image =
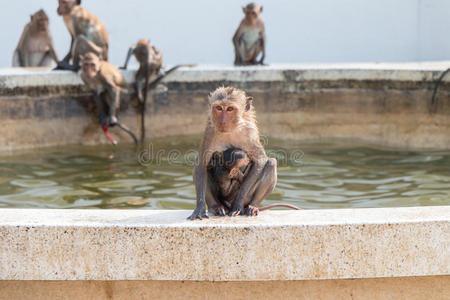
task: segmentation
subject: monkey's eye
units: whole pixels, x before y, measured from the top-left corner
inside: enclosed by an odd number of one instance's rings
[[[227,110],[228,111],[230,112],[233,111],[234,108],[232,107],[228,107]]]
[[[223,110],[221,106],[216,106],[216,110],[221,111]]]

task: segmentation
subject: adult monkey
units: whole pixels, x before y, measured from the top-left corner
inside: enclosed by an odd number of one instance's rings
[[[188,220],[207,218],[206,205],[208,205],[208,212],[215,215],[217,211],[224,210],[223,206],[214,195],[212,191],[212,183],[208,180],[207,167],[212,157],[215,152],[222,152],[228,148],[233,147],[242,149],[249,156],[252,166],[235,196],[228,214],[232,216],[253,214],[253,209],[268,195],[273,191],[277,180],[277,163],[275,159],[267,157],[259,138],[259,132],[256,124],[255,113],[251,97],[247,97],[244,91],[231,87],[222,87],[215,90],[209,97],[209,115],[203,139],[194,168],[194,181],[197,195],[196,208]]]
[[[127,69],[128,63],[132,55],[133,55],[139,63],[139,68],[135,76],[135,91],[138,102],[137,107],[140,113],[141,125],[141,133],[140,142],[143,143],[145,138],[145,116],[148,91],[155,87],[163,78],[180,67],[191,67],[195,65],[191,64],[183,64],[177,65],[166,71],[162,72],[162,53],[147,40],[142,39],[129,48],[125,62],[121,69]],[[150,77],[158,75],[159,76],[150,82]]]
[[[13,67],[30,67],[51,66],[53,60],[56,64],[59,61],[54,47],[52,38],[49,29],[49,20],[47,15],[44,10],[41,9],[30,17],[30,22],[25,26],[13,56]]]
[[[74,71],[78,71],[80,67],[80,56],[84,55],[89,52],[95,53],[98,56],[103,60],[108,61],[108,50],[109,44],[108,35],[104,25],[99,18],[79,5],[81,4],[81,0],[58,0],[59,5],[57,11],[59,15],[63,17],[64,22],[72,38],[69,52],[62,61],[58,63],[57,69],[65,69]],[[72,58],[72,65],[69,63]]]
[[[120,97],[121,89],[128,87],[122,75],[118,69],[107,61],[103,61],[94,53],[90,52],[81,57],[82,61],[82,67],[81,78],[88,87],[96,93],[96,101],[97,107],[100,113],[99,117],[104,134],[114,146],[116,142],[108,133],[108,128],[116,125],[130,135],[136,144],[139,142],[131,130],[120,122],[117,117],[117,110],[120,106]]]
[[[235,51],[235,58],[234,65],[245,65],[264,64],[265,54],[266,39],[264,22],[260,16],[263,7],[254,3],[250,3],[245,7],[242,8],[245,15],[244,19],[241,22],[232,39]],[[261,58],[257,62],[257,58],[261,53]]]

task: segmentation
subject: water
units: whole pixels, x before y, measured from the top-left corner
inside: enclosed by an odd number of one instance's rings
[[[0,207],[19,208],[106,208],[181,209],[193,209],[195,205],[195,192],[192,181],[192,161],[199,143],[199,137],[160,139],[152,142],[152,146],[137,151],[132,145],[119,146],[113,153],[112,146],[75,146],[28,151],[0,156]],[[306,208],[390,207],[405,206],[450,205],[450,151],[413,151],[381,148],[371,145],[338,140],[321,142],[290,142],[270,140],[266,141],[268,152],[279,159],[278,182],[275,192],[262,203],[267,204],[280,201]],[[149,152],[153,153],[153,160],[149,160]]]

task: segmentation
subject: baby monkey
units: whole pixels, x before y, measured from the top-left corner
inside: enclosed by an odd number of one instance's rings
[[[228,215],[233,205],[233,202],[242,185],[245,178],[251,169],[253,164],[247,154],[242,149],[233,147],[227,149],[221,153],[217,152],[214,153],[208,165],[208,179],[213,187],[212,192],[219,201],[221,205],[216,208],[215,215],[222,216]],[[280,203],[276,203],[270,205],[258,208],[258,207],[250,205],[245,209],[247,216],[256,216],[260,212],[275,207],[286,207],[298,210],[299,208],[289,204]]]
[[[242,9],[245,15],[244,19],[241,22],[232,39],[235,51],[235,58],[234,65],[247,65],[264,64],[265,54],[266,39],[264,23],[260,15],[262,11],[262,7],[254,3],[250,3]],[[257,61],[257,57],[261,54],[261,58]]]
[[[224,216],[228,214],[231,208],[233,200],[237,191],[239,190],[243,182],[245,176],[251,167],[251,162],[246,153],[241,148],[229,148],[222,153],[216,152],[214,153],[208,166],[208,171],[209,179],[212,181],[213,191],[223,206],[217,208],[216,215]]]

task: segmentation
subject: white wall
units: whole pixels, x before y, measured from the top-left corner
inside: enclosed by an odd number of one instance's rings
[[[267,62],[333,62],[356,61],[421,61],[450,59],[450,0],[297,0],[260,0],[264,7],[263,15],[266,25],[268,39],[267,54]],[[241,7],[250,1],[236,0],[197,0],[181,1],[131,0],[127,1],[107,0],[83,0],[83,5],[101,18],[109,31],[110,39],[110,59],[115,64],[122,64],[129,46],[141,38],[150,38],[155,45],[164,52],[165,63],[220,63],[231,64],[233,60],[231,37],[242,16]],[[57,0],[22,0],[14,1],[0,0],[0,37],[2,42],[0,48],[0,67],[8,67],[11,63],[11,56],[20,36],[22,29],[31,14],[43,7],[50,16],[51,28],[58,53],[62,57],[66,54],[70,41],[69,35],[60,17],[56,15]]]

